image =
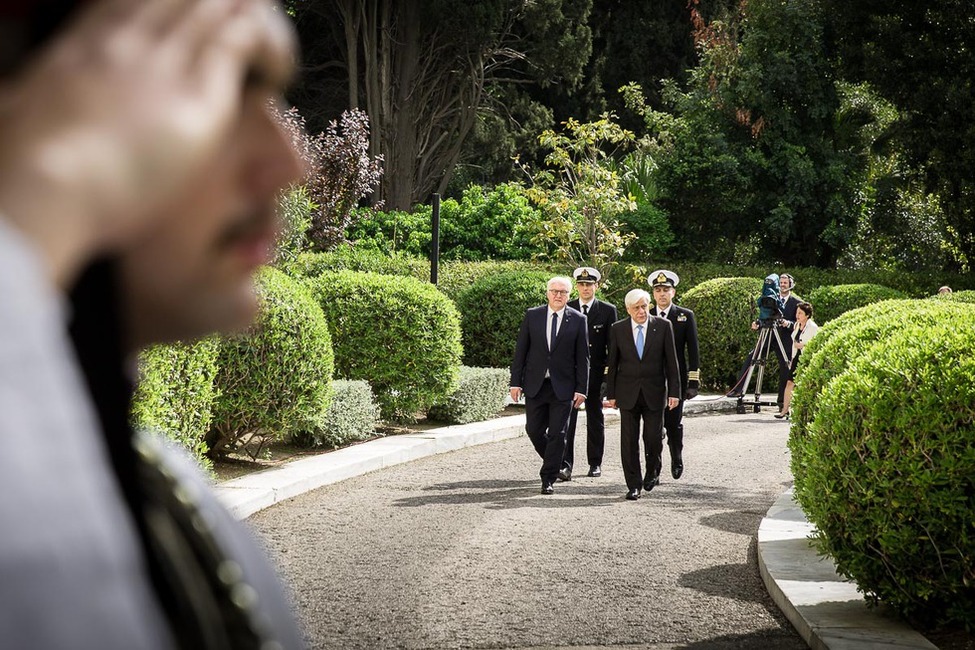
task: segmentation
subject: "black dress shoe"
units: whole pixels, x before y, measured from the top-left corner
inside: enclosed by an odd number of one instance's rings
[[[549,483],[542,483],[541,494],[546,495],[550,495],[554,494],[554,488],[553,484]]]
[[[640,498],[641,492],[639,488],[629,489],[626,495],[626,500],[636,500]]]
[[[601,469],[599,465],[591,465],[587,476],[592,477],[601,477]]]
[[[564,468],[559,471],[558,476],[558,480],[563,481],[571,481],[571,468]]]
[[[655,486],[659,485],[659,475],[654,477],[649,477],[645,479],[643,487],[644,487],[644,490],[648,492],[652,490]]]
[[[675,480],[681,477],[684,469],[681,455],[677,454],[672,456],[672,476]]]

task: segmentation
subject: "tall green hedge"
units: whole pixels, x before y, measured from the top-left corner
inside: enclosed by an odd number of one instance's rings
[[[811,420],[802,429],[794,427],[790,439],[793,467],[803,468],[796,473],[795,496],[817,529],[819,550],[832,556],[840,573],[854,580],[870,602],[884,602],[909,619],[927,625],[949,623],[975,627],[975,447],[972,443],[975,410],[975,307],[923,300],[932,307],[927,316],[911,317],[918,307],[917,301],[905,301],[881,315],[862,309],[865,322],[834,335],[814,355],[827,355],[834,344],[845,339],[863,339],[849,347],[858,349],[817,394]],[[878,321],[896,321],[899,326],[883,331]]]
[[[462,323],[464,350],[464,362],[466,366],[505,368],[510,367],[513,358],[515,345],[521,323],[528,308],[547,303],[546,286],[552,275],[537,271],[528,273],[508,272],[485,277],[457,295],[456,303],[462,316]]]
[[[456,388],[462,356],[460,318],[452,302],[430,284],[411,278],[347,271],[338,271],[307,279],[307,283],[326,316],[335,351],[336,373],[341,378],[367,380],[372,387],[386,420],[408,421]]]
[[[734,384],[747,357],[755,346],[759,335],[750,328],[750,324],[757,316],[756,302],[762,291],[763,278],[730,277],[708,280],[683,293],[681,304],[694,311],[698,327],[701,364],[701,382],[703,387],[721,392],[729,390]],[[763,384],[763,392],[777,391],[777,362],[769,363]]]
[[[133,428],[160,432],[183,446],[206,468],[213,466],[206,456],[208,449],[204,439],[212,422],[212,407],[215,396],[214,381],[217,371],[218,340],[214,337],[190,344],[179,343],[153,346],[143,351],[138,358],[139,376],[131,411]]]
[[[819,287],[808,293],[808,301],[813,305],[814,313],[814,319],[818,324],[822,325],[851,310],[885,300],[909,298],[904,292],[877,284],[862,283]]]
[[[332,344],[322,311],[303,286],[276,269],[266,267],[258,275],[258,291],[262,307],[257,320],[247,332],[225,339],[220,348],[216,385],[220,393],[215,403],[212,429],[208,439],[213,456],[255,434],[280,439],[316,427],[330,403],[333,366]]]

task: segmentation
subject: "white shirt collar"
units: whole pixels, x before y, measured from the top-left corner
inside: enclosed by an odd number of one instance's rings
[[[634,332],[636,332],[637,327],[642,326],[645,333],[649,322],[649,319],[642,324],[638,323],[633,319],[631,317],[631,327]]]

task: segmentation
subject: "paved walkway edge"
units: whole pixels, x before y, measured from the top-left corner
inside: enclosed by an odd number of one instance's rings
[[[311,490],[369,472],[427,456],[515,437],[525,434],[525,416],[521,414],[463,425],[449,426],[416,433],[379,438],[365,443],[291,462],[283,467],[259,472],[221,483],[216,488],[221,502],[240,520],[279,502]],[[734,410],[735,400],[721,397],[701,396],[685,403],[685,415]],[[618,410],[606,409],[604,413],[607,420],[618,418]],[[581,411],[578,425],[584,433],[585,411]]]
[[[791,488],[778,498],[761,523],[758,534],[758,560],[761,574],[767,589],[776,604],[810,647],[816,650],[866,650],[870,648],[906,648],[932,650],[938,649],[920,634],[882,608],[869,608],[854,584],[841,577],[830,559],[818,555],[809,538],[815,529],[794,500]]]

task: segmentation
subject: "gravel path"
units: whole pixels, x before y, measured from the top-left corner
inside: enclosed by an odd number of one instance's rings
[[[431,457],[379,471],[311,492],[250,517],[293,589],[296,604],[312,648],[634,648],[795,649],[807,647],[771,601],[760,579],[756,558],[756,533],[762,516],[791,481],[786,443],[789,426],[766,413],[685,418],[685,475],[678,481],[671,480],[666,450],[663,483],[637,502],[626,501],[618,448],[618,424],[608,425],[606,458],[601,478],[574,477],[570,483],[557,483],[555,496],[539,495],[538,460],[526,436]],[[585,459],[584,434],[577,442],[577,453]]]

